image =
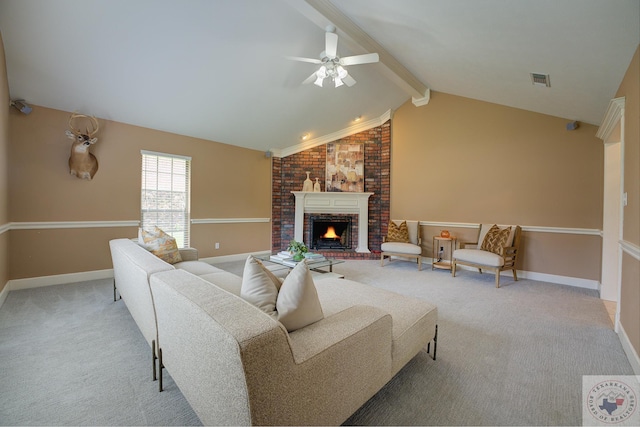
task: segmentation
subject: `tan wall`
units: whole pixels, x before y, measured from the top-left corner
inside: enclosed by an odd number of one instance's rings
[[[4,47],[1,34],[0,35],[0,227],[4,226],[9,222],[8,207],[8,157],[9,135],[9,92],[4,51]],[[0,233],[0,291],[2,291],[8,280],[8,264],[7,253],[9,236],[9,232]]]
[[[628,194],[628,204],[624,209],[623,240],[635,246],[640,246],[640,47],[639,45],[615,97],[625,96],[624,159],[624,189]],[[637,354],[640,354],[640,260],[625,254],[622,261],[620,316],[620,321],[629,339]]]
[[[11,115],[10,174],[10,221],[17,222],[83,221],[128,221],[140,219],[140,149],[192,156],[191,219],[218,218],[270,218],[270,159],[266,159],[263,152],[241,148],[100,119],[99,140],[92,150],[99,162],[99,170],[91,182],[69,176],[67,164],[71,142],[65,135],[69,113],[36,106],[30,115]],[[111,268],[111,262],[108,251],[108,240],[115,237],[135,237],[135,226],[127,229],[109,228],[26,230],[11,231],[10,279]],[[200,224],[192,226],[192,246],[198,248],[201,258],[267,250],[270,246],[270,222],[255,224]],[[214,250],[214,242],[220,242],[220,250]]]
[[[602,225],[603,171],[603,142],[595,137],[597,127],[583,123],[576,131],[567,131],[565,126],[568,120],[456,96],[434,92],[427,106],[415,107],[409,101],[394,114],[392,130],[391,218],[406,218],[437,222],[518,224],[528,226],[581,228],[600,230]],[[560,235],[553,233],[524,233],[522,258],[519,267],[525,270],[600,281],[601,238],[596,235]]]

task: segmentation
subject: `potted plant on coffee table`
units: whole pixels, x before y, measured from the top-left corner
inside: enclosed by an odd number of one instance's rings
[[[308,249],[304,243],[293,240],[291,240],[287,249],[289,251],[293,254],[293,261],[302,261],[304,258],[304,253],[308,252]]]

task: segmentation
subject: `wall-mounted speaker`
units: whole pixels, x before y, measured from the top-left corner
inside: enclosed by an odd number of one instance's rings
[[[573,130],[577,129],[579,126],[578,122],[577,121],[573,121],[566,124],[566,130],[570,131]]]

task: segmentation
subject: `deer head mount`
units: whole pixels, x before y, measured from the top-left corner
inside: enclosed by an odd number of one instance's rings
[[[95,117],[76,113],[73,113],[70,117],[68,122],[70,130],[66,130],[66,135],[74,141],[72,145],[69,161],[69,168],[70,174],[81,179],[91,180],[99,168],[97,159],[89,150],[90,146],[96,143],[98,138],[94,137],[100,127]],[[82,132],[79,127],[73,125],[79,119],[85,119],[89,121],[92,129],[85,128],[85,132]]]

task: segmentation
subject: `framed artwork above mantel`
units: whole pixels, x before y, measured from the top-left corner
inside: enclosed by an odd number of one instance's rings
[[[360,143],[345,143],[333,142],[326,145],[326,173],[325,192],[364,192],[364,144]]]

